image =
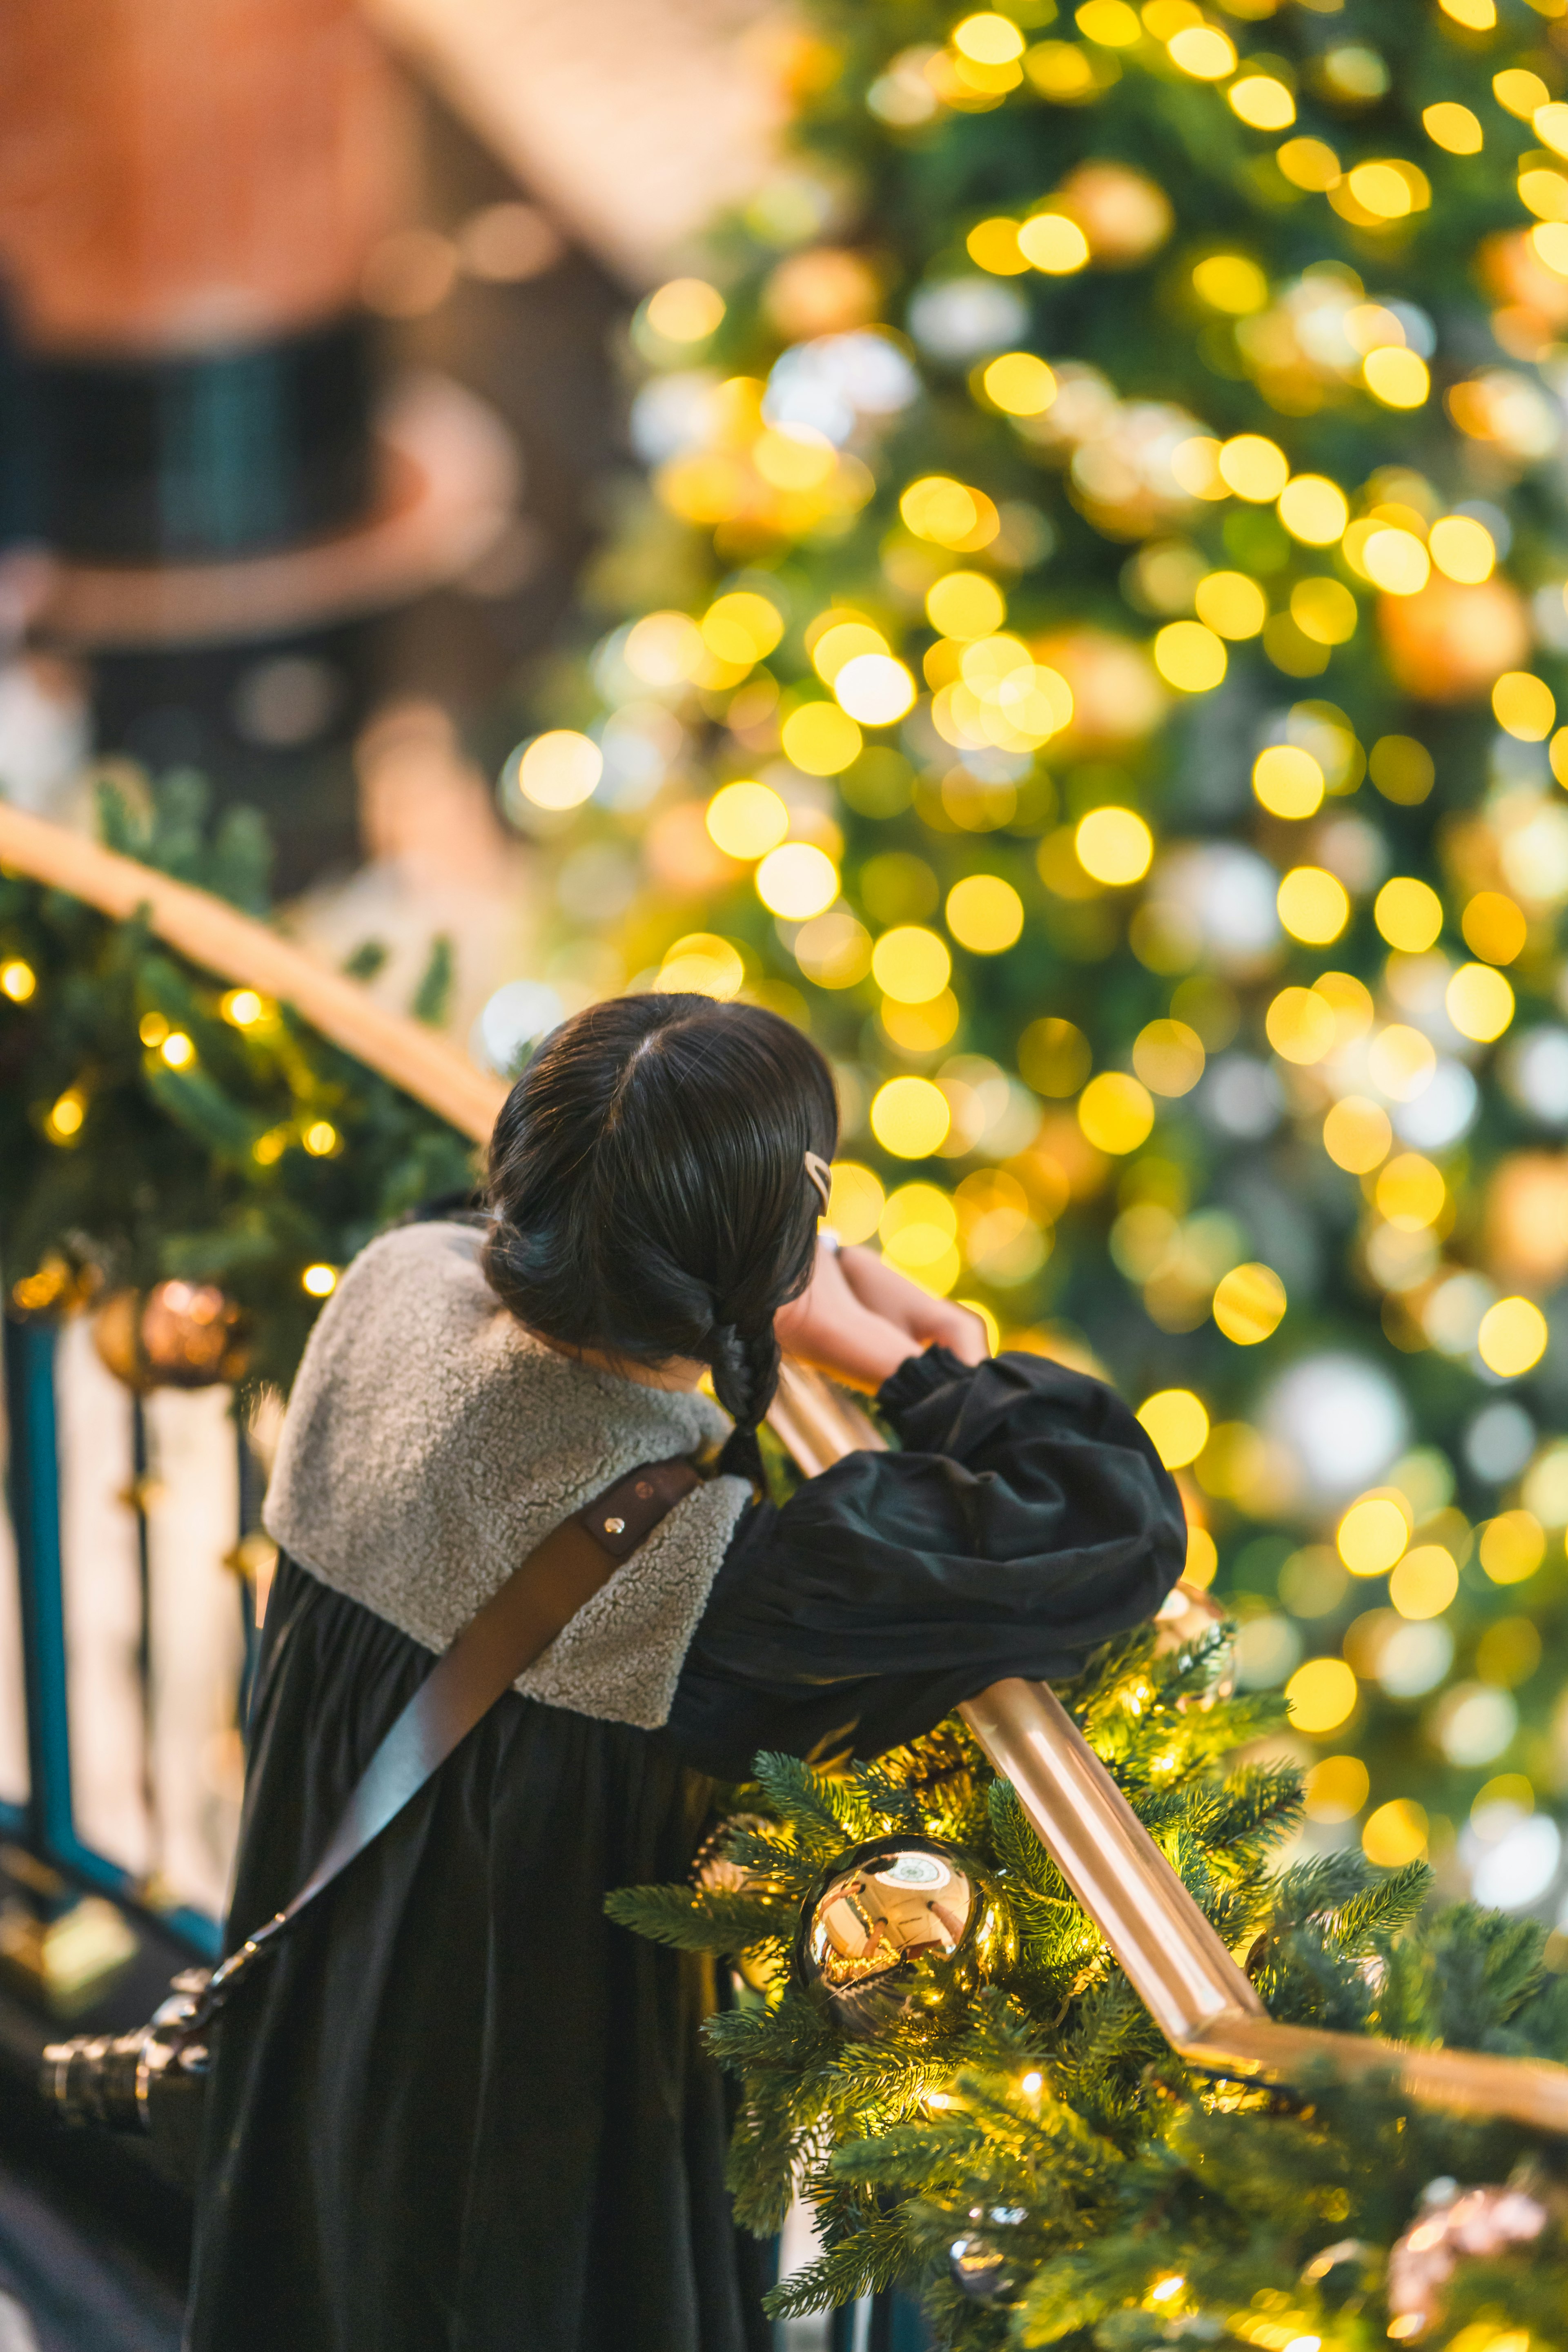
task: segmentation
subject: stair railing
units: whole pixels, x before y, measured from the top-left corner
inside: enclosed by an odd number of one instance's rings
[[[1010,1780],[1037,1836],[1172,2047],[1198,2069],[1235,2080],[1300,2085],[1388,2074],[1415,2100],[1568,2134],[1568,2065],[1438,2048],[1430,2049],[1279,2023],[1054,1693],[1045,1685],[1007,1677],[985,1688],[959,1710],[994,1768]],[[325,1035],[482,1145],[508,1089],[426,1028],[379,1007],[363,990],[217,899],[48,823],[0,804],[0,866],[65,891],[121,920],[141,913],[160,938],[204,969],[284,1002]],[[769,1423],[805,1474],[815,1475],[852,1451],[884,1445],[873,1422],[851,1399],[805,1365],[786,1362]]]

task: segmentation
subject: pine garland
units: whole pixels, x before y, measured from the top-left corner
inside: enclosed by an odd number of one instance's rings
[[[243,1311],[247,1383],[288,1386],[324,1291],[337,1271],[382,1228],[426,1201],[473,1184],[472,1150],[447,1124],[321,1038],[289,1009],[230,989],[172,952],[137,922],[112,923],[79,902],[12,874],[0,876],[0,1243],[12,1311],[49,1312],[106,1288],[145,1287],[171,1276],[218,1285]],[[142,814],[108,787],[99,794],[100,831],[110,846],[257,913],[265,911],[268,845],[254,812],[234,811],[209,831],[202,780],[183,773],[167,779]],[[415,1010],[433,1020],[449,983],[449,953],[438,946]]]
[[[742,2088],[730,2169],[738,2218],[759,2234],[777,2230],[798,2184],[820,2221],[825,2251],[773,2294],[775,2316],[800,2316],[896,2284],[922,2295],[942,2345],[971,2352],[1061,2343],[1114,2352],[1179,2343],[1250,2343],[1278,2352],[1301,2338],[1348,2352],[1388,2342],[1387,2257],[1434,2179],[1487,2186],[1524,2178],[1552,2204],[1550,2228],[1521,2254],[1461,2265],[1427,2345],[1480,2352],[1494,2334],[1528,2328],[1531,2352],[1567,2343],[1568,2252],[1561,2146],[1508,2120],[1468,2120],[1411,2104],[1390,2078],[1268,2089],[1202,2078],[1174,2055],[1035,1836],[1009,1784],[991,1774],[959,1726],[879,1761],[830,1779],[791,1759],[763,1755],[721,1853],[759,1891],[678,1886],[618,1890],[605,1906],[619,1923],[668,1943],[772,1962],[771,1988],[710,2021],[709,2045]],[[1148,1628],[1109,1644],[1064,1699],[1130,1801],[1280,2021],[1389,2039],[1568,2060],[1568,1981],[1544,1969],[1539,1926],[1463,1905],[1421,1919],[1432,1876],[1424,1864],[1383,1870],[1354,1850],[1277,1862],[1301,1813],[1299,1770],[1235,1751],[1281,1726],[1276,1697],[1223,1696],[1228,1645],[1219,1633],[1164,1654]],[[1016,1931],[1016,1954],[946,2033],[900,2029],[872,2042],[851,2039],[788,1973],[789,1941],[821,1874],[862,1841],[897,1833],[941,1837],[1000,1889]],[[989,2302],[966,2296],[949,2266],[955,2242],[993,2242],[1005,2275]]]

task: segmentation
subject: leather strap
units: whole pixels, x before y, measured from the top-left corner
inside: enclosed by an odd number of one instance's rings
[[[681,1498],[701,1483],[688,1458],[677,1457],[635,1469],[546,1536],[454,1639],[387,1731],[362,1775],[315,1869],[288,1906],[215,1971],[200,2008],[201,2023],[221,2008],[256,1957],[341,1874],[423,1788],[471,1730]]]

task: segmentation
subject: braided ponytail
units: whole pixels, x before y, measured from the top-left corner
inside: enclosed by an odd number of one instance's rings
[[[716,1324],[712,1334],[710,1360],[715,1392],[721,1404],[742,1430],[753,1430],[768,1412],[776,1386],[782,1355],[770,1320],[743,1335],[733,1323]]]

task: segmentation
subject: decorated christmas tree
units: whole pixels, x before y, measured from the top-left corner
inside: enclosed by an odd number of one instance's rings
[[[1307,2069],[1288,2091],[1196,2076],[1177,2060],[1042,1848],[1016,1796],[948,1727],[875,1766],[827,1780],[786,1757],[759,1759],[760,1784],[700,1861],[693,1885],[623,1890],[611,1915],[647,1935],[685,1948],[738,1955],[750,1993],[708,2026],[712,2047],[741,2081],[731,2174],[739,2218],[762,2233],[776,2228],[795,2193],[815,2206],[825,2251],[775,2291],[771,2308],[795,2315],[897,2284],[922,2297],[939,2344],[956,2352],[1052,2344],[1118,2352],[1183,2343],[1339,2352],[1409,2340],[1470,2352],[1548,2352],[1567,2343],[1568,2259],[1561,2139],[1499,2115],[1462,2116],[1403,2096],[1392,2074],[1353,2084]],[[1281,1710],[1277,1696],[1227,1697],[1220,1636],[1165,1649],[1145,1630],[1101,1653],[1074,1696],[1080,1724],[1280,2020],[1524,2056],[1568,2057],[1568,1983],[1542,1968],[1541,1927],[1462,1905],[1411,1927],[1428,1889],[1426,1865],[1386,1871],[1349,1852],[1270,1872],[1269,1859],[1300,1808],[1298,1774],[1222,1760]]]
[[[805,1024],[836,1058],[847,1118],[833,1219],[935,1288],[973,1300],[1005,1340],[1100,1365],[1131,1395],[1189,1496],[1193,1568],[1235,1604],[1243,1685],[1287,1689],[1312,1844],[1396,1865],[1430,1854],[1444,1883],[1523,1905],[1548,1900],[1560,1863],[1551,1804],[1568,1786],[1568,1729],[1552,1712],[1568,1653],[1568,1388],[1554,1301],[1568,1265],[1568,1040],[1557,929],[1568,882],[1563,404],[1568,299],[1568,26],[1555,0],[1147,0],[949,13],[903,0],[820,1],[779,56],[797,104],[793,147],[694,275],[661,287],[631,327],[632,436],[647,466],[589,585],[612,623],[586,663],[542,680],[502,798],[555,863],[562,999],[651,982],[756,995]]]

